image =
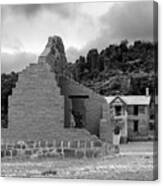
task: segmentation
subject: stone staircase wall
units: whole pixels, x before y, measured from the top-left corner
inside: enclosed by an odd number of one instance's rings
[[[18,83],[17,81],[16,86],[12,91],[12,96],[9,97],[8,114],[8,128],[2,132],[2,137],[4,141],[24,140],[49,139],[53,138],[57,131],[62,130],[64,125],[64,97],[60,95],[60,90],[55,79],[55,74],[50,71],[50,66],[45,63],[39,63],[37,64],[32,64],[24,70],[19,74]]]

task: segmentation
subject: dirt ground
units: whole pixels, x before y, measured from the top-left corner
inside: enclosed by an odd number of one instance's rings
[[[153,157],[155,156],[153,153],[153,142],[133,142],[120,146],[120,153],[113,156],[106,156],[101,158],[91,159],[53,159],[26,161],[14,161],[2,162],[1,167],[1,175],[11,177],[11,176],[16,177],[44,177],[65,178],[72,179],[76,178],[81,179],[96,179],[129,180],[154,180],[154,174],[153,170],[154,164]]]

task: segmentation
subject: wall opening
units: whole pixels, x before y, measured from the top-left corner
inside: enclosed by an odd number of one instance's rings
[[[139,113],[138,109],[138,105],[134,105],[134,115],[138,115],[138,111]]]
[[[134,123],[134,129],[133,127],[134,132],[138,132],[138,120],[135,120]]]
[[[69,121],[66,126],[66,127],[71,128],[85,128],[86,124],[87,124],[86,121],[86,113],[85,102],[87,98],[88,100],[89,96],[85,95],[71,95],[68,97],[69,101],[69,106],[68,110],[69,116]],[[73,122],[73,123],[70,122],[74,121]]]

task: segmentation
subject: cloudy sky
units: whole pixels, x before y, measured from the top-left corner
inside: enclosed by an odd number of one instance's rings
[[[2,5],[1,28],[2,39],[1,50],[1,62],[2,60],[1,71],[4,72],[19,71],[24,68],[29,63],[37,62],[37,57],[43,50],[49,36],[58,35],[62,37],[64,44],[68,61],[74,62],[80,55],[85,55],[90,48],[98,48],[99,51],[112,43],[119,43],[121,40],[126,39],[131,42],[138,39],[153,41],[153,6],[152,2],[98,2],[96,3],[77,3],[28,5]]]

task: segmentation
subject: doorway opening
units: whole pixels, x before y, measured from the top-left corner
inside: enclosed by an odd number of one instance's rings
[[[87,98],[88,100],[89,96],[85,95],[71,95],[72,96],[69,96],[70,101],[71,99],[71,105],[70,112],[71,116],[69,117],[73,117],[70,119],[73,119],[74,123],[73,127],[71,124],[71,127],[76,128],[85,128],[86,124],[86,113],[85,102]]]

